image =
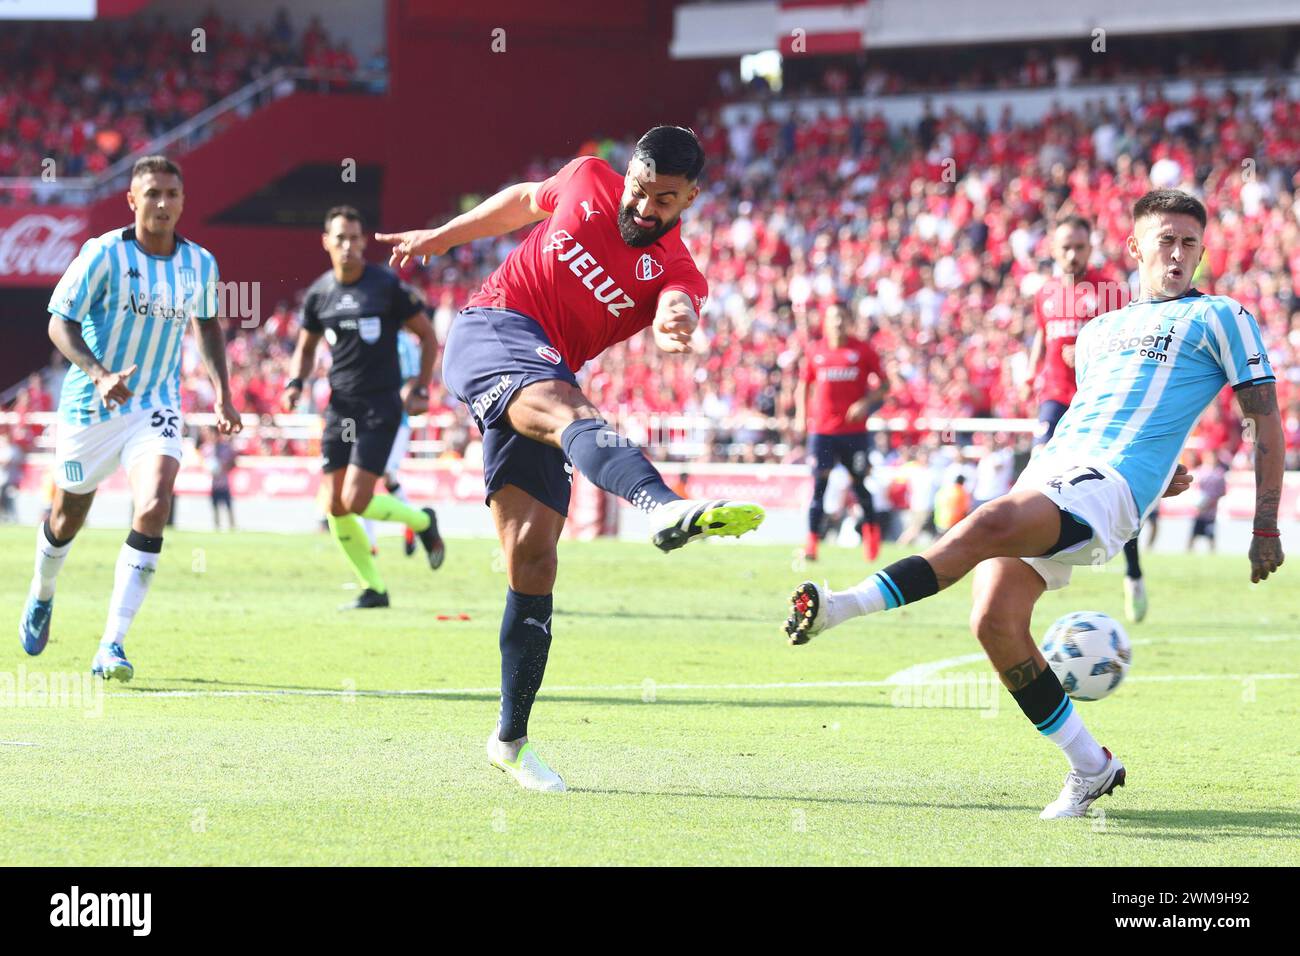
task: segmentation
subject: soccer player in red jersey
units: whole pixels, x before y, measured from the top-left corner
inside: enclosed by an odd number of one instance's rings
[[[814,489],[809,511],[809,531],[804,558],[815,561],[824,521],[823,500],[831,472],[837,461],[849,469],[851,486],[863,512],[860,531],[867,560],[875,560],[879,553],[880,530],[865,479],[870,472],[869,441],[866,424],[869,409],[888,392],[888,382],[877,353],[868,343],[846,336],[847,318],[841,306],[834,304],[827,308],[823,324],[823,339],[810,344],[804,357],[799,386],[796,390],[796,430],[808,434],[808,451],[813,463]]]
[[[476,239],[504,235],[544,219],[485,282],[453,322],[444,350],[443,373],[446,387],[468,407],[482,434],[487,498],[504,552],[509,587],[500,635],[502,690],[499,723],[486,745],[490,762],[531,790],[564,791],[564,781],[542,761],[527,739],[527,722],[549,655],[558,541],[567,513],[573,467],[598,487],[624,498],[650,515],[655,545],[666,552],[708,535],[738,536],[757,527],[765,515],[759,505],[737,501],[684,499],[671,490],[640,449],[610,427],[579,388],[574,372],[607,348],[650,326],[657,346],[670,353],[688,353],[708,287],[680,238],[680,216],[697,198],[705,154],[693,131],[660,125],[640,138],[624,175],[591,155],[572,160],[547,181],[514,184],[439,228],[376,236],[394,247],[389,264],[404,264],[413,257],[435,255]]]
[[[1030,353],[1031,378],[1024,389],[1028,400],[1037,385],[1039,427],[1035,437],[1036,450],[1047,443],[1076,393],[1075,345],[1080,329],[1095,316],[1124,307],[1129,299],[1125,286],[1099,271],[1087,268],[1091,252],[1091,222],[1080,216],[1070,216],[1057,223],[1052,236],[1052,254],[1061,274],[1048,280],[1035,296],[1034,306],[1037,329]],[[1123,546],[1127,572],[1124,580],[1126,617],[1135,623],[1147,616],[1148,600],[1139,560],[1137,537]]]

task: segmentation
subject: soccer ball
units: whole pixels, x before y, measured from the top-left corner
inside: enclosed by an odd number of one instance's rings
[[[1098,611],[1082,611],[1065,615],[1053,623],[1047,632],[1041,651],[1068,695],[1075,700],[1086,701],[1100,700],[1113,692],[1123,680],[1132,659],[1131,642],[1120,624],[1108,615]]]

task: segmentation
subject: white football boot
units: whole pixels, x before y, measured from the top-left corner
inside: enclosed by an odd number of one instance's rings
[[[490,764],[512,776],[520,786],[526,789],[544,792],[565,792],[567,788],[562,778],[543,761],[530,743],[525,742],[512,760],[509,755],[512,748],[497,738],[495,731],[488,738],[486,748]]]
[[[1072,769],[1067,775],[1060,795],[1041,812],[1040,819],[1051,819],[1083,817],[1095,800],[1111,793],[1116,787],[1125,786],[1126,772],[1124,766],[1107,749],[1102,748],[1108,760],[1101,771],[1094,775],[1083,775]]]
[[[847,592],[834,593],[825,581],[821,586],[807,580],[797,587],[790,598],[790,613],[783,627],[791,645],[803,645],[813,637],[854,617],[862,616],[863,612],[856,594]]]

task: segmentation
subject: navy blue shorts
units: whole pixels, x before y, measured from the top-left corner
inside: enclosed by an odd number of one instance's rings
[[[460,311],[452,323],[443,354],[443,379],[448,390],[467,406],[483,437],[484,473],[487,499],[507,483],[518,487],[554,511],[567,516],[571,490],[571,468],[562,451],[515,433],[503,414],[518,389],[538,381],[561,380],[576,386],[578,382],[540,326],[530,317],[509,309],[473,307]]]
[[[1053,436],[1058,423],[1068,409],[1068,404],[1053,400],[1046,400],[1040,404],[1038,412],[1039,425],[1035,434],[1034,445],[1045,445]]]
[[[816,472],[830,472],[838,462],[843,464],[854,478],[863,478],[870,473],[869,448],[869,435],[865,432],[839,435],[810,434],[808,446]]]
[[[321,445],[323,460],[323,472],[328,474],[351,465],[375,475],[382,475],[402,420],[403,404],[399,391],[352,396],[337,391],[332,394],[325,413]]]

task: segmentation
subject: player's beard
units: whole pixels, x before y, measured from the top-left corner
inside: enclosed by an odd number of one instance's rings
[[[645,229],[637,225],[633,218],[635,213],[627,206],[619,208],[618,219],[618,225],[621,236],[627,244],[635,248],[645,247],[653,244],[676,224],[677,219],[665,223],[661,221],[659,225],[650,229]]]

